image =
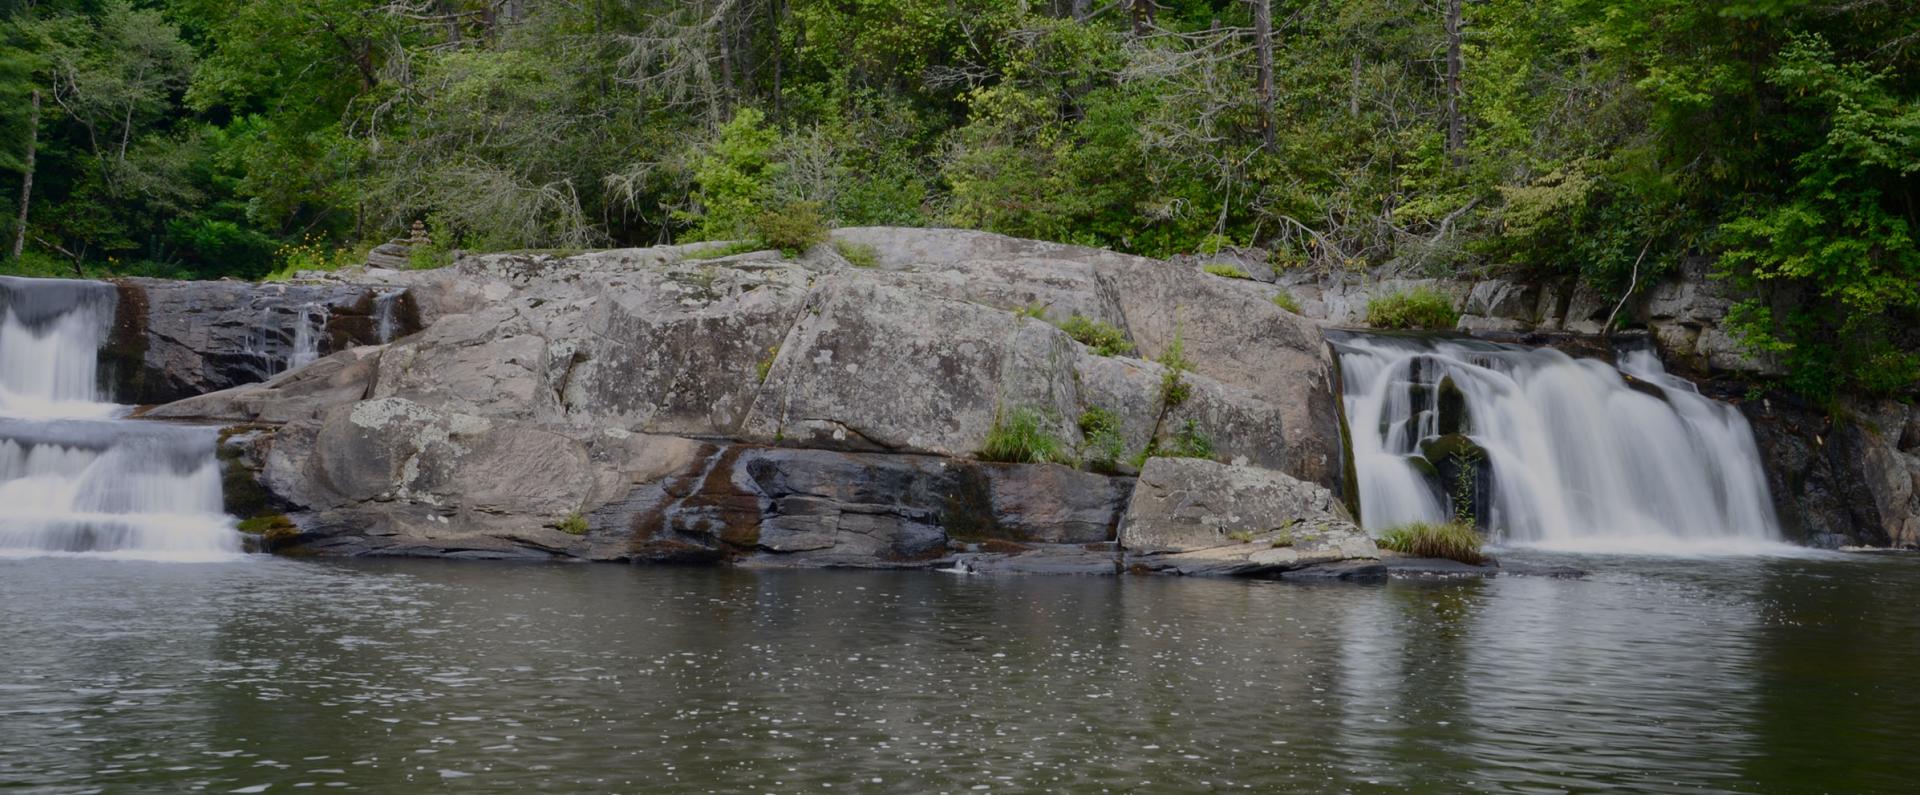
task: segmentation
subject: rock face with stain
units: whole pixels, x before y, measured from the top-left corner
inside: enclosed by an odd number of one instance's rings
[[[953,564],[956,555],[1036,553],[1072,570],[1115,572],[1133,551],[1114,541],[1133,494],[1133,468],[1098,473],[1052,463],[999,464],[974,460],[1000,422],[1030,412],[1069,454],[1089,447],[1079,419],[1097,407],[1115,416],[1122,460],[1188,432],[1208,438],[1223,470],[1324,495],[1340,485],[1340,442],[1329,351],[1316,326],[1276,307],[1262,294],[1166,263],[1102,251],[951,230],[858,229],[835,232],[839,242],[874,246],[879,267],[854,268],[825,245],[797,260],[765,252],[701,260],[695,246],[600,252],[568,258],[488,254],[434,273],[368,272],[369,286],[331,282],[310,289],[404,290],[425,328],[382,345],[352,346],[254,385],[221,389],[153,409],[149,416],[246,424],[230,460],[252,464],[269,503],[290,513],[307,552],[733,563],[751,566],[924,566]],[[1100,356],[1053,325],[1077,314],[1116,326],[1136,348],[1133,356]],[[1180,573],[1260,574],[1277,567],[1192,564]]]
[[[350,284],[250,284],[239,282],[183,282],[131,277],[117,282],[119,296],[113,336],[101,354],[111,362],[112,394],[121,403],[161,403],[264,380],[304,363],[302,356],[321,356],[360,345],[374,344],[418,330],[421,320],[409,290]]]

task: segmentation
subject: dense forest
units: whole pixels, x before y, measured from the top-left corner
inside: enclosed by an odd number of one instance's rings
[[[1908,0],[649,0],[0,0],[0,200],[6,273],[244,277],[345,263],[422,219],[439,247],[471,249],[563,248],[750,237],[764,217],[817,216],[830,225],[955,225],[1161,256],[1234,247],[1262,252],[1276,268],[1581,278],[1610,296],[1641,288],[1688,257],[1705,261],[1744,296],[1732,319],[1749,344],[1790,364],[1790,386],[1809,395],[1910,392],[1920,374],[1920,245],[1920,14]]]

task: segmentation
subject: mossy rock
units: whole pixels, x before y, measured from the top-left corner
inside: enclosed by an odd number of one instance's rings
[[[256,544],[262,552],[277,552],[293,545],[297,542],[301,534],[299,527],[285,514],[268,514],[248,518],[237,523],[236,527],[241,533],[257,537]]]
[[[1486,451],[1470,438],[1462,434],[1454,433],[1423,440],[1419,445],[1422,456],[1429,462],[1438,463],[1460,456],[1476,456],[1484,460]]]

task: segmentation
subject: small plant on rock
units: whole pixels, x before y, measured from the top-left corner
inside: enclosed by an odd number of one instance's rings
[[[1203,266],[1202,270],[1209,274],[1226,278],[1246,280],[1251,279],[1250,275],[1235,265],[1224,263],[1210,263]]]
[[[753,229],[756,236],[770,248],[776,248],[789,257],[796,257],[827,239],[827,225],[817,202],[795,201],[761,213],[754,218]]]
[[[997,413],[983,446],[977,456],[980,460],[1013,463],[1036,463],[1051,462],[1071,465],[1075,463],[1068,445],[1053,432],[1047,417],[1040,411],[1025,408]]]
[[[835,241],[834,247],[841,257],[854,267],[863,268],[874,268],[879,266],[879,258],[877,249],[871,245],[842,241]]]
[[[1058,324],[1059,328],[1076,341],[1091,348],[1097,355],[1106,356],[1126,355],[1134,350],[1134,344],[1127,340],[1125,332],[1113,325],[1077,314],[1073,314],[1065,321]]]
[[[1380,296],[1370,299],[1367,305],[1367,324],[1375,328],[1390,329],[1443,330],[1454,328],[1459,320],[1449,297],[1433,289],[1422,287],[1409,291]]]
[[[1191,386],[1184,381],[1183,374],[1188,368],[1188,364],[1184,357],[1184,344],[1180,336],[1176,333],[1174,340],[1158,358],[1158,362],[1166,368],[1162,378],[1161,396],[1163,406],[1177,406],[1185,402],[1191,395]]]
[[[1125,440],[1122,435],[1119,418],[1112,412],[1099,406],[1090,406],[1082,414],[1078,422],[1084,441],[1081,456],[1088,468],[1094,471],[1110,474],[1118,470],[1120,462],[1125,454]]]
[[[1482,540],[1474,526],[1463,522],[1453,521],[1444,523],[1416,522],[1400,525],[1387,530],[1376,540],[1379,547],[1419,557],[1443,558],[1473,565],[1480,565],[1485,559],[1481,552]]]
[[[588,532],[589,526],[583,515],[576,511],[571,513],[556,526],[561,531],[572,535],[583,536]]]
[[[1272,301],[1275,305],[1291,313],[1300,314],[1300,307],[1296,299],[1288,291],[1282,290],[1273,296]]]

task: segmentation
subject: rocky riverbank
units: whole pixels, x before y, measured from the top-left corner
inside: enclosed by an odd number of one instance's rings
[[[1290,284],[1303,314],[1277,307],[1274,284],[1209,275],[1195,266],[974,232],[872,228],[836,230],[832,244],[791,259],[770,251],[711,257],[699,245],[606,251],[563,257],[534,254],[473,255],[436,272],[369,270],[287,286],[122,284],[147,306],[143,350],[148,382],[195,395],[148,410],[149,418],[222,423],[231,509],[272,531],[266,544],[286,553],[731,563],[735,565],[931,567],[966,572],[1151,572],[1256,576],[1379,576],[1389,568],[1348,514],[1336,367],[1320,329],[1350,322],[1376,286]],[[1840,425],[1776,397],[1748,401],[1721,386],[1754,421],[1783,517],[1796,535],[1818,544],[1914,545],[1920,526],[1920,422],[1902,406]],[[1468,311],[1461,328],[1483,334],[1548,335],[1605,351],[1610,342],[1581,334],[1597,310],[1508,284],[1444,285]],[[328,305],[316,360],[277,374],[220,366],[249,314],[257,316],[270,306]],[[1744,361],[1717,353],[1716,300],[1703,287],[1678,283],[1633,310],[1665,355],[1731,367]],[[1054,451],[1049,462],[985,462],[981,453],[1022,421]],[[154,352],[201,333],[196,358]]]
[[[1272,304],[1271,288],[1103,251],[944,230],[855,229],[836,232],[836,243],[874,262],[858,268],[830,245],[791,260],[769,251],[703,259],[695,246],[598,252],[566,258],[510,254],[470,257],[443,271],[356,274],[353,286],[400,291],[424,330],[383,345],[351,346],[266,381],[212,392],[150,409],[146,417],[227,423],[226,454],[240,514],[274,518],[278,551],[346,555],[390,554],[819,566],[936,567],[983,571],[1155,571],[1266,576],[1377,556],[1338,498],[1344,485],[1333,362],[1317,326]],[[979,454],[1022,417],[1057,451],[1050,462],[984,462]],[[1092,348],[1060,328],[1078,322],[1111,328],[1124,342]]]

